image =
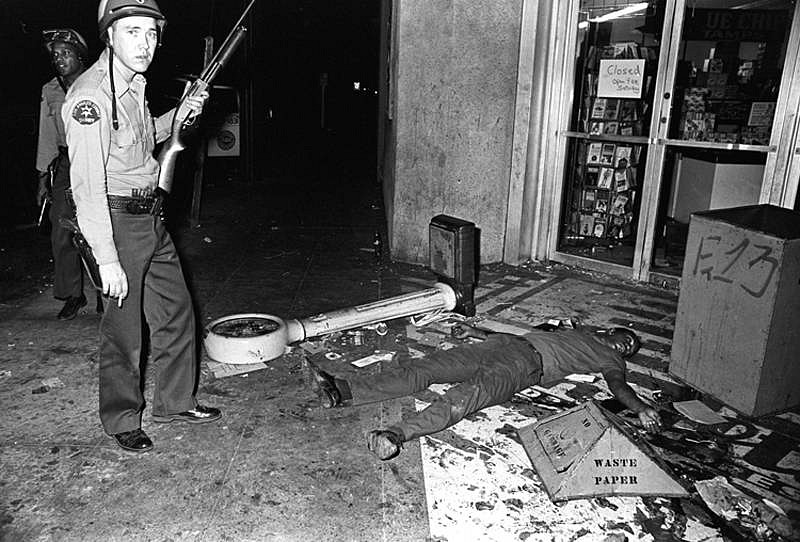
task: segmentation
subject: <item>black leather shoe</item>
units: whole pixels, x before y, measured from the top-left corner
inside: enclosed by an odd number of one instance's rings
[[[118,446],[127,451],[140,453],[149,451],[154,447],[153,443],[151,440],[142,429],[136,429],[131,431],[114,434],[113,436]]]
[[[340,405],[342,401],[341,393],[337,387],[333,376],[328,373],[321,370],[313,364],[309,362],[309,368],[311,372],[311,385],[312,389],[318,396],[323,408],[332,408]]]
[[[222,415],[220,410],[216,408],[203,406],[198,404],[194,409],[175,414],[161,416],[153,415],[152,420],[158,423],[169,423],[173,421],[180,421],[190,423],[208,423],[216,421],[220,419]]]
[[[78,310],[87,304],[86,297],[82,294],[77,297],[68,297],[62,309],[56,317],[60,320],[72,320],[77,314]]]

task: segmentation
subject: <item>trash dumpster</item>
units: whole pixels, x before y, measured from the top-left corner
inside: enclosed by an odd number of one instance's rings
[[[800,213],[771,205],[755,205],[694,213],[691,217],[670,361],[670,373],[698,390],[704,392],[746,415],[758,416],[782,410],[800,404],[800,334],[797,330],[800,323]]]

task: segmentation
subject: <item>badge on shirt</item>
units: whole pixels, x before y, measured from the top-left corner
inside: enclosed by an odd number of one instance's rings
[[[82,100],[75,105],[71,116],[79,123],[83,125],[90,125],[100,119],[100,111],[98,106],[90,100]]]

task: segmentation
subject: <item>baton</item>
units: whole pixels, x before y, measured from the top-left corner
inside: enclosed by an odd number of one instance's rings
[[[46,207],[49,202],[50,196],[48,195],[43,198],[37,223],[37,227],[41,227],[43,220],[44,214]],[[54,174],[52,166],[48,166],[49,182],[49,189],[52,190],[53,182],[53,178]]]
[[[41,227],[44,215],[45,210],[48,203],[48,199],[44,197],[41,207],[37,224],[37,227]]]

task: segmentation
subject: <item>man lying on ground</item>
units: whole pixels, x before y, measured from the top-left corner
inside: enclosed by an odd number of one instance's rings
[[[626,365],[623,358],[629,358],[639,349],[640,340],[634,332],[626,328],[602,329],[590,334],[575,329],[547,328],[547,324],[523,335],[494,333],[467,326],[457,326],[453,336],[463,339],[473,337],[483,341],[432,353],[424,358],[414,359],[376,375],[356,376],[340,379],[311,365],[313,388],[326,408],[341,406],[345,401],[353,405],[370,403],[409,395],[425,389],[432,384],[456,383],[424,409],[407,416],[395,425],[368,432],[367,446],[379,459],[388,460],[397,456],[405,442],[446,429],[479,410],[506,402],[518,392],[535,385],[550,386],[570,374],[601,373],[614,396],[637,415],[646,431],[657,431],[661,424],[657,411],[643,402],[626,382]]]

